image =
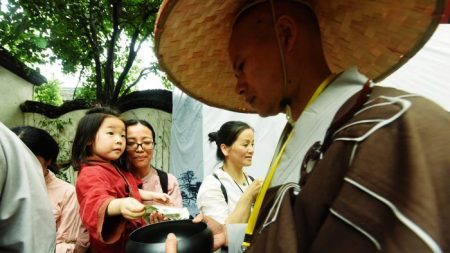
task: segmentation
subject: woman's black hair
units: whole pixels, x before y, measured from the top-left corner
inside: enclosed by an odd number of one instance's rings
[[[58,169],[56,165],[57,158],[59,153],[59,148],[58,144],[50,134],[46,131],[42,129],[30,126],[21,126],[19,127],[15,127],[11,129],[24,143],[33,153],[35,156],[39,156],[43,157],[45,161],[50,161],[48,168],[55,173],[57,173]]]
[[[226,146],[230,146],[236,141],[238,137],[241,132],[247,129],[254,129],[246,123],[241,121],[229,121],[224,123],[217,132],[212,132],[208,134],[209,142],[215,142],[217,146],[216,155],[219,161],[224,161],[225,157],[220,147],[221,144],[225,144]]]
[[[132,126],[140,124],[146,127],[151,130],[153,141],[155,146],[156,142],[156,136],[155,138],[156,133],[155,133],[154,129],[150,123],[144,120],[138,119],[129,119],[131,120],[126,120],[125,123],[126,128],[129,128],[127,127]]]
[[[71,159],[72,165],[75,170],[80,170],[80,165],[86,162],[86,158],[92,155],[92,144],[101,125],[106,118],[111,117],[116,117],[120,119],[119,113],[115,110],[108,107],[96,107],[86,112],[86,115],[81,118],[78,124],[72,147]]]

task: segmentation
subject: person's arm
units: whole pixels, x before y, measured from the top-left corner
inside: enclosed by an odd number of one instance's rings
[[[157,192],[144,190],[143,189],[139,189],[139,193],[143,201],[151,200],[162,203],[163,204],[168,204],[172,203],[172,201],[169,195],[164,193]]]
[[[75,189],[70,185],[70,187],[62,185],[55,191],[61,190],[65,191],[63,197],[58,204],[59,208],[60,208],[59,225],[56,229],[56,236],[57,240],[56,249],[56,253],[65,252],[69,249],[71,253],[76,245],[78,238],[79,229],[82,224],[81,220],[79,216],[79,209],[78,204],[75,193]],[[84,238],[88,240],[81,243],[85,245],[89,245],[89,238]],[[58,192],[54,192],[49,191],[49,195],[53,194],[58,195]]]
[[[229,215],[225,221],[225,223],[229,224],[234,223],[247,223],[251,210],[253,204],[260,189],[262,182],[259,180],[254,180],[247,189],[241,196],[236,204],[236,206],[232,212]]]
[[[76,253],[84,253],[88,250],[90,245],[89,234],[88,230],[85,228],[84,224],[81,223],[79,229],[79,231],[76,243],[75,250]]]
[[[176,178],[176,177],[171,174],[168,174],[168,185],[169,185],[168,189],[168,193],[170,196],[171,197],[173,206],[180,208],[184,207],[183,206],[182,198],[181,193],[178,182]]]
[[[2,232],[0,243],[0,251],[5,252],[55,252],[56,233],[55,222],[45,185],[44,179],[41,166],[34,155],[23,143],[16,135],[0,122],[0,229]]]
[[[91,241],[99,241],[103,243],[109,244],[117,242],[126,228],[127,220],[132,220],[140,217],[145,213],[144,205],[134,198],[117,198],[116,190],[112,188],[114,177],[99,165],[93,164],[94,165],[83,166],[79,172],[76,187],[77,197],[80,207],[80,216],[82,221],[89,233]]]

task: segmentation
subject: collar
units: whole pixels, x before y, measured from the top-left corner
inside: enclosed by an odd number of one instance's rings
[[[328,86],[320,95],[300,116],[295,125],[292,138],[287,146],[284,154],[280,162],[280,168],[276,171],[271,184],[273,186],[280,185],[289,182],[298,183],[300,178],[300,166],[304,156],[311,145],[318,141],[322,142],[328,128],[331,123],[334,116],[343,103],[361,89],[368,78],[359,73],[357,69],[354,67],[345,71],[334,80]]]

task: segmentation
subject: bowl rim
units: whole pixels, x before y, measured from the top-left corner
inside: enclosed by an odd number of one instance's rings
[[[164,221],[152,224],[150,224],[137,228],[130,233],[129,235],[126,243],[130,242],[131,241],[134,243],[146,245],[144,244],[155,244],[153,245],[161,244],[165,244],[165,241],[159,242],[149,243],[137,241],[138,240],[133,240],[132,237],[135,233],[149,226],[153,226],[171,223],[179,223],[196,224],[197,227],[199,225],[203,227],[200,231],[187,237],[181,238],[177,238],[179,244],[186,240],[184,239],[194,239],[195,241],[195,237],[197,237],[206,230],[208,230],[211,235],[212,241],[213,243],[213,238],[212,233],[208,227],[207,224],[202,221],[197,223],[192,222],[192,219],[186,219],[182,220],[176,220]]]

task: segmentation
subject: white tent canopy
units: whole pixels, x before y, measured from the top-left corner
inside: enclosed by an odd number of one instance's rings
[[[438,103],[448,111],[450,111],[450,24],[439,25],[432,37],[418,53],[403,66],[398,70],[381,82],[382,85],[395,87],[412,93],[416,93],[424,96]]]
[[[209,175],[219,164],[216,158],[216,147],[215,143],[209,143],[208,138],[208,133],[218,131],[221,125],[226,122],[232,120],[238,120],[248,123],[255,131],[255,149],[252,166],[246,168],[246,172],[254,177],[263,179],[270,163],[277,142],[286,121],[284,115],[279,115],[272,117],[263,118],[255,114],[251,114],[237,113],[216,108],[205,105],[189,97],[178,89],[174,89],[173,94],[172,132],[171,143],[171,167],[170,171],[178,178],[181,189],[183,193],[184,205],[188,206],[191,214],[197,214],[196,204],[194,199],[195,189],[202,181],[204,176]],[[190,175],[185,172],[192,171]]]

